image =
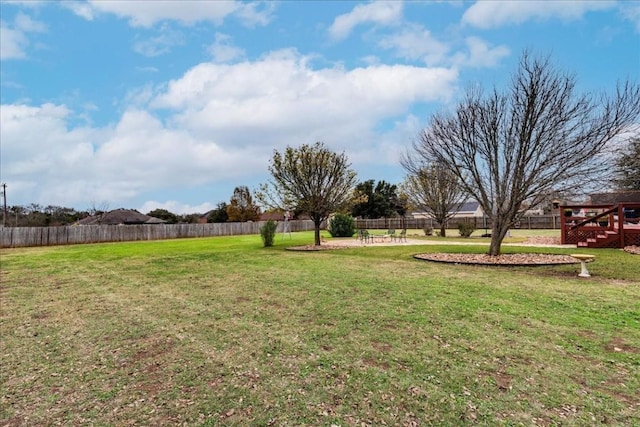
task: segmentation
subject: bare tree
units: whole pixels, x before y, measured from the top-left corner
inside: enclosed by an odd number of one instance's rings
[[[283,155],[276,150],[269,166],[269,170],[273,178],[269,183],[261,185],[260,190],[256,195],[257,199],[270,208],[278,208],[291,211],[295,210],[307,213],[315,223],[315,245],[321,245],[320,228],[323,221],[327,219],[329,215],[345,206],[349,201],[356,183],[356,173],[351,169],[346,155],[332,152],[321,143],[317,142],[313,145],[303,145],[298,148],[287,147]]]
[[[605,147],[634,123],[640,114],[640,87],[629,82],[618,85],[616,93],[612,95],[577,94],[575,77],[558,71],[550,63],[549,58],[533,57],[526,51],[522,56],[517,71],[513,74],[510,86],[502,93],[495,89],[486,96],[480,88],[471,88],[453,112],[442,112],[433,116],[428,126],[413,145],[414,154],[425,161],[441,163],[459,178],[465,191],[477,200],[492,221],[492,236],[489,255],[499,255],[502,242],[509,228],[519,219],[523,202],[528,201],[530,208],[537,206],[545,195],[553,191],[570,191],[586,184],[607,165],[602,156]]]
[[[440,224],[440,236],[446,236],[446,223],[448,219],[452,218],[464,203],[466,195],[461,186],[457,175],[452,172],[445,166],[441,164],[426,165],[405,154],[400,162],[408,173],[403,186],[403,190],[412,206],[425,212]]]
[[[90,206],[87,210],[90,216],[98,216],[98,224],[102,224],[102,220],[104,216],[109,210],[109,202],[105,201],[99,202],[93,200],[90,202]]]

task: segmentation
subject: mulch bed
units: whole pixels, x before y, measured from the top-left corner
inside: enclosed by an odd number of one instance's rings
[[[545,254],[526,253],[518,254],[504,254],[496,256],[492,256],[485,254],[438,253],[428,253],[424,254],[418,254],[413,257],[417,259],[436,262],[461,264],[478,265],[505,266],[542,266],[557,265],[576,264],[580,262],[577,259],[567,255]]]
[[[628,246],[624,248],[624,252],[625,251],[631,254],[640,255],[640,246],[634,245],[632,246]]]
[[[560,265],[579,264],[578,260],[568,255],[524,253],[522,254],[504,254],[493,257],[486,254],[437,253],[414,254],[415,259],[436,262],[473,265],[498,266],[539,266]],[[319,251],[343,249],[358,247],[357,245],[332,245],[326,243],[318,246],[312,244],[302,246],[288,247],[287,250],[296,251]],[[540,237],[538,238],[529,238],[526,243],[551,244],[558,243],[558,238],[550,238]],[[623,251],[633,254],[640,255],[640,246],[626,246]]]

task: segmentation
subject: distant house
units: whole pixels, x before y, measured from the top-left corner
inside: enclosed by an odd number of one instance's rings
[[[264,212],[260,214],[259,221],[266,221],[270,220],[277,221],[284,221],[285,218],[284,213],[280,212]]]
[[[214,210],[210,210],[203,214],[198,216],[196,222],[199,224],[204,224],[208,223],[208,218],[211,213],[215,211]]]
[[[523,214],[525,216],[539,216],[544,214],[544,210],[541,208],[537,208],[533,209],[524,209]]]
[[[459,209],[453,214],[453,218],[483,217],[484,212],[477,201],[467,201],[461,205]],[[430,216],[425,212],[413,212],[412,215],[415,219],[422,218],[429,218]]]
[[[463,204],[456,212],[454,215],[454,218],[459,217],[483,217],[484,213],[483,209],[480,206],[479,202],[475,201],[468,201]]]
[[[608,205],[620,203],[640,203],[640,191],[617,191],[619,192],[601,193],[590,194],[591,204],[598,205]]]
[[[101,214],[92,216],[82,219],[77,222],[78,225],[121,225],[144,224],[163,224],[167,222],[165,220],[143,214],[135,210],[124,209],[117,209]]]

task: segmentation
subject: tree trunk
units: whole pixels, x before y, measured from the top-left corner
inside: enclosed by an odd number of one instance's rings
[[[500,255],[501,251],[501,245],[504,238],[509,228],[509,223],[503,221],[497,218],[493,218],[493,224],[492,228],[491,241],[489,251],[489,255],[494,256]]]
[[[442,222],[440,228],[440,236],[442,237],[446,237],[446,227],[444,222]]]
[[[320,246],[321,244],[320,232],[321,220],[315,219],[314,220],[314,224],[315,228],[314,233],[315,242],[313,243],[317,246]]]

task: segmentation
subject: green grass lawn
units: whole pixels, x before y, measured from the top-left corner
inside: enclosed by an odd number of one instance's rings
[[[285,251],[286,246],[311,243],[312,233],[292,233],[292,239],[276,236],[276,247],[262,248],[260,236],[248,236],[1,250],[0,310],[1,354],[0,426],[88,425],[262,425],[266,426],[501,425],[632,426],[640,423],[640,257],[619,250],[597,249],[589,280],[576,277],[579,266],[516,268],[449,265],[414,260],[412,254],[433,251],[486,251],[486,246],[439,245],[371,247],[315,252]],[[577,249],[509,247],[503,252],[575,253]]]

